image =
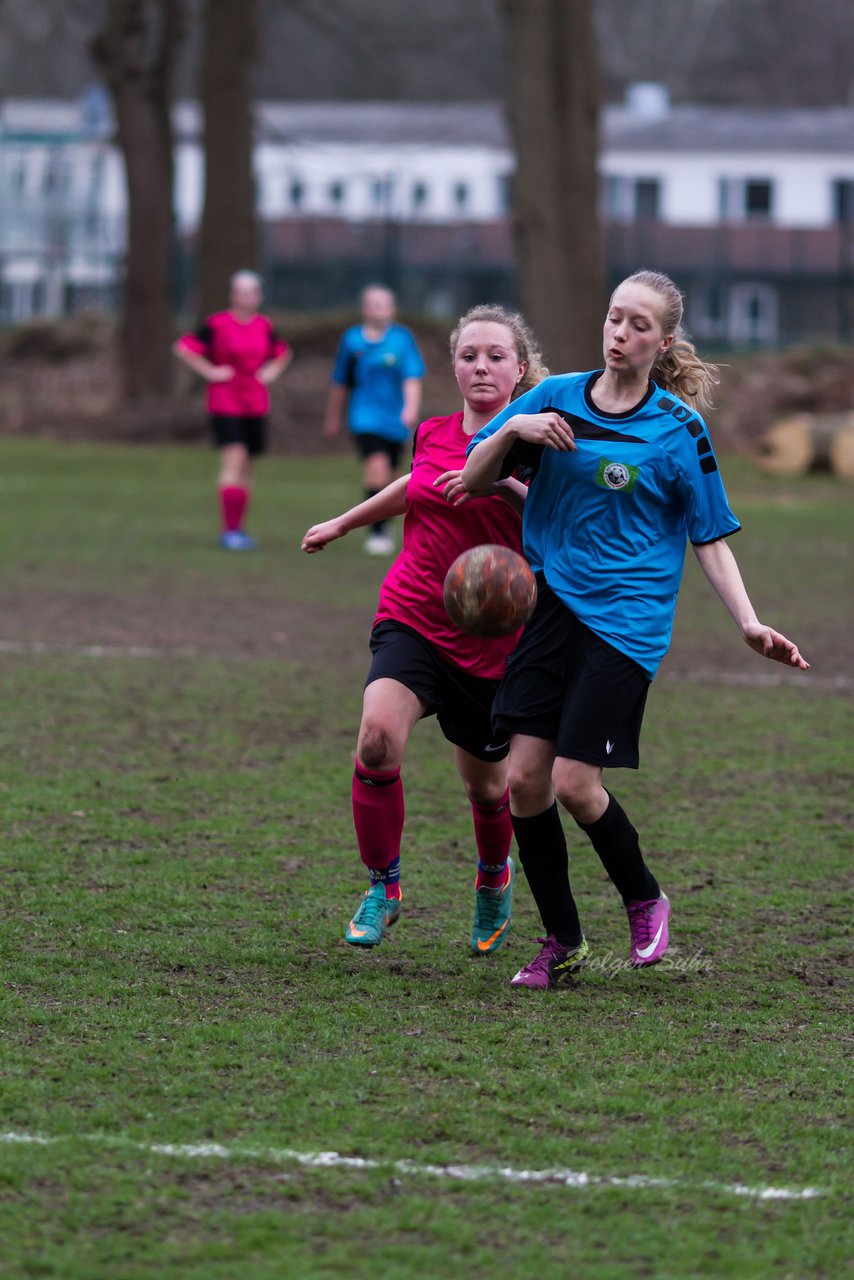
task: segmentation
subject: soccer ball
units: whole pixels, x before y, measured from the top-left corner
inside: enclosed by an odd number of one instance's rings
[[[537,589],[534,574],[523,557],[504,545],[486,544],[471,548],[457,557],[446,574],[443,591],[445,609],[456,626],[468,633],[487,638],[496,638],[508,635],[519,629],[530,617],[536,603]]]

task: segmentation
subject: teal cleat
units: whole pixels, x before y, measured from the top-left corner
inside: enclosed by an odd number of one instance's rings
[[[484,887],[475,889],[475,907],[471,943],[471,951],[477,955],[492,954],[500,948],[506,938],[512,910],[512,893],[515,876],[515,866],[512,858],[507,858],[508,874],[504,887],[496,889]]]
[[[400,898],[386,899],[384,884],[378,883],[367,890],[357,911],[345,930],[345,941],[355,946],[374,947],[381,943],[387,927],[391,927],[400,916]]]

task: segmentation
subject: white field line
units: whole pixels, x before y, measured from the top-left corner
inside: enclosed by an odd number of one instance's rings
[[[188,646],[162,647],[131,645],[71,645],[51,644],[39,641],[0,641],[0,652],[19,655],[64,654],[75,656],[102,658],[153,658],[183,656],[198,656],[198,650]]]
[[[677,1178],[656,1178],[637,1175],[622,1177],[600,1175],[561,1168],[526,1170],[496,1165],[424,1164],[411,1160],[387,1160],[348,1156],[332,1151],[302,1152],[287,1148],[231,1147],[215,1143],[166,1144],[137,1142],[123,1136],[95,1135],[74,1135],[51,1137],[24,1133],[0,1132],[0,1144],[49,1146],[65,1142],[81,1142],[129,1148],[148,1154],[180,1159],[215,1159],[298,1165],[310,1168],[379,1171],[410,1177],[428,1177],[441,1180],[472,1183],[495,1180],[516,1184],[548,1185],[582,1189],[597,1187],[615,1187],[637,1189],[669,1189],[716,1192],[762,1201],[802,1201],[816,1198],[827,1193],[816,1187],[790,1188],[704,1181],[693,1183]]]
[[[849,690],[854,688],[854,677],[843,675],[815,675],[789,671],[727,672],[709,668],[683,671],[665,671],[660,678],[668,682],[680,681],[704,684],[720,684],[751,687],[770,687],[784,685],[794,688],[813,690]],[[0,653],[20,655],[62,654],[96,658],[132,658],[151,659],[169,657],[200,657],[200,650],[191,646],[91,645],[65,645],[36,641],[0,640]],[[244,653],[234,653],[228,656],[245,659]],[[223,656],[212,650],[211,657]]]

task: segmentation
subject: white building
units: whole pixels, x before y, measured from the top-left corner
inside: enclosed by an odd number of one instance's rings
[[[682,236],[690,266],[707,254],[711,228],[748,228],[763,233],[752,251],[761,258],[773,240],[778,255],[803,254],[801,233],[835,233],[854,224],[854,109],[767,110],[670,104],[659,85],[637,85],[622,105],[604,111],[600,161],[603,215],[609,231],[609,258],[666,255]],[[394,223],[409,229],[506,225],[513,160],[502,112],[495,104],[274,102],[257,105],[255,163],[260,218],[269,227],[318,221],[346,224]],[[82,103],[8,100],[0,109],[0,262],[2,273],[0,313],[6,320],[53,313],[104,297],[120,279],[125,233],[124,171],[103,99],[90,96]],[[181,238],[191,237],[200,220],[204,181],[199,109],[193,103],[176,106],[176,228]],[[760,280],[747,302],[747,312],[764,314],[754,336],[775,338],[774,310]],[[848,232],[828,251],[831,268],[847,277],[853,266]],[[705,331],[732,327],[710,303]]]

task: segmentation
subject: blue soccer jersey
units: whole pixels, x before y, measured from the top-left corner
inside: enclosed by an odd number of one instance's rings
[[[349,388],[348,423],[350,430],[356,433],[372,433],[394,442],[404,441],[408,435],[408,427],[400,420],[404,402],[403,381],[422,377],[425,371],[423,361],[413,336],[404,326],[393,323],[379,340],[371,341],[366,338],[361,324],[353,326],[344,333],[340,342],[332,377],[334,383]]]
[[[473,437],[468,453],[515,415],[555,411],[569,423],[575,435],[576,451],[563,452],[517,440],[507,457],[503,474],[524,463],[535,470],[525,506],[523,528],[524,550],[534,570],[542,570],[551,588],[589,629],[637,662],[652,679],[668,648],[687,541],[701,545],[736,532],[741,526],[730,509],[705,422],[690,406],[651,382],[647,397],[626,414],[609,414],[595,407],[590,392],[601,371],[550,377],[517,399]]]

